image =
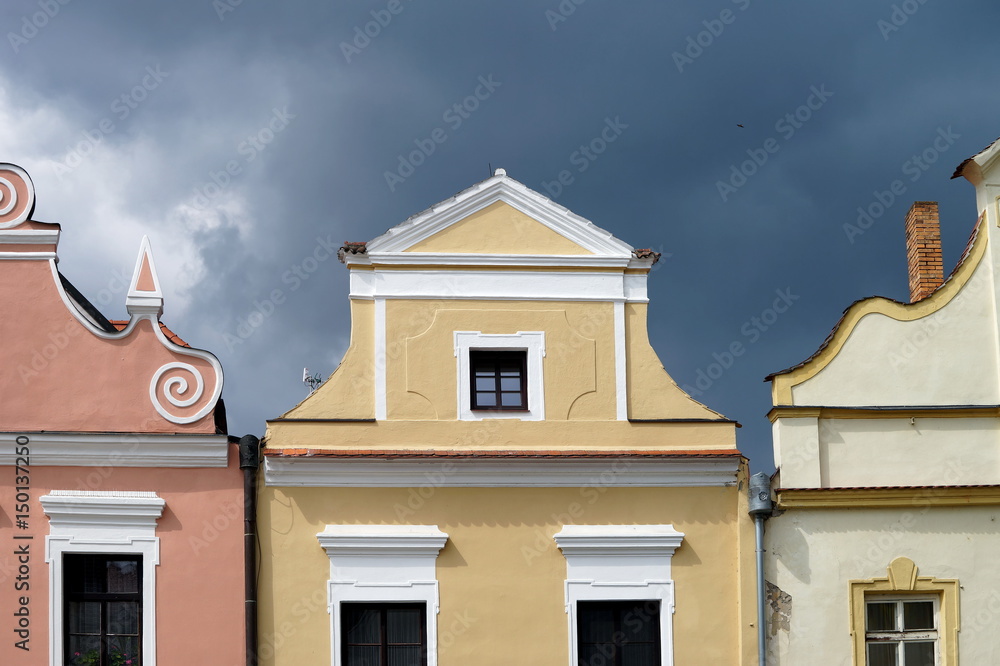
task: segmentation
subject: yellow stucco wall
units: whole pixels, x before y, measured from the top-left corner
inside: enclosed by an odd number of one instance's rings
[[[568,664],[568,620],[564,608],[565,559],[552,538],[566,524],[671,524],[686,535],[671,564],[677,604],[673,624],[675,664],[749,664],[754,650],[752,620],[738,598],[741,590],[752,590],[753,551],[752,528],[747,532],[742,491],[736,487],[698,488],[617,488],[597,485],[585,488],[269,488],[263,488],[259,524],[262,550],[275,556],[262,560],[260,602],[261,666],[295,666],[327,662],[330,654],[330,618],[325,607],[325,586],[330,574],[329,560],[315,537],[328,524],[434,524],[450,536],[436,563],[441,605],[438,621],[440,666],[518,665],[557,666]]]
[[[504,202],[498,201],[470,215],[407,249],[411,252],[467,253],[540,255],[579,255],[592,253]]]

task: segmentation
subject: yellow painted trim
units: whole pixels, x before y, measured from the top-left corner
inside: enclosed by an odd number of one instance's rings
[[[985,213],[978,219],[976,237],[968,255],[945,284],[931,295],[917,302],[904,304],[881,297],[873,297],[857,302],[850,307],[833,333],[829,344],[801,366],[784,374],[775,375],[772,380],[772,400],[775,405],[792,405],[792,389],[815,376],[830,364],[840,351],[861,319],[870,314],[881,314],[897,321],[911,321],[919,319],[939,311],[960,293],[985,255],[988,233],[984,227]]]
[[[354,263],[346,265],[349,270],[370,271],[374,271],[374,266],[370,264],[361,264]]]
[[[884,595],[896,598],[910,594],[917,595],[936,595],[939,599],[938,628],[940,659],[937,663],[943,666],[958,666],[958,633],[960,626],[959,603],[959,581],[954,579],[939,579],[927,576],[917,576],[917,566],[906,557],[897,557],[887,568],[887,577],[849,581],[850,593],[850,625],[853,644],[853,662],[855,666],[866,666],[865,643],[865,603],[868,598]]]
[[[626,275],[645,275],[649,274],[651,269],[647,268],[628,268],[624,270]]]
[[[836,407],[774,407],[766,416],[773,423],[782,418],[864,419],[936,418],[1000,418],[1000,407],[991,406],[977,407],[957,407],[945,409],[929,409],[917,407],[911,408],[888,409],[850,408]]]
[[[903,507],[1000,505],[1000,486],[968,487],[952,486],[950,487],[897,488],[831,489],[786,489],[777,491],[776,508],[780,510],[826,508],[880,508]]]

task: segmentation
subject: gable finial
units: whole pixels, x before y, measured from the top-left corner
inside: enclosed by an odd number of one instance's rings
[[[141,244],[134,272],[126,300],[127,311],[131,315],[153,315],[158,318],[163,312],[163,298],[148,237],[144,235]]]

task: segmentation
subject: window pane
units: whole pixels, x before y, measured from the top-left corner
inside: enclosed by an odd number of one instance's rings
[[[606,648],[606,646],[602,646],[586,644],[582,644],[579,648],[578,655],[578,666],[598,666],[602,665],[607,666],[609,662],[607,656],[602,652],[600,648]]]
[[[346,651],[346,661],[345,666],[381,666],[379,653],[380,649],[377,645],[375,646],[353,647],[349,646]]]
[[[387,640],[390,645],[404,643],[419,644],[421,640],[422,613],[420,608],[409,608],[387,609]]]
[[[501,390],[506,391],[515,391],[520,392],[521,386],[521,382],[519,377],[501,377]]]
[[[135,602],[107,602],[107,633],[117,635],[123,634],[130,635],[138,635],[138,604]]]
[[[522,406],[522,401],[520,392],[515,393],[501,393],[501,406],[510,407]]]
[[[496,391],[496,382],[495,378],[491,373],[491,375],[484,377],[477,376],[475,385],[477,391]]]
[[[68,608],[69,614],[69,632],[73,634],[100,634],[101,628],[101,606],[100,602],[75,602],[71,601]]]
[[[906,666],[934,666],[935,660],[935,646],[934,642],[909,642],[904,644],[904,662]]]
[[[898,643],[869,643],[867,647],[868,649],[868,666],[898,666]]]
[[[879,602],[867,604],[867,631],[891,631],[896,630],[896,602]]]
[[[657,666],[661,663],[659,656],[659,645],[649,644],[634,644],[624,643],[621,648],[621,666]]]
[[[476,392],[476,403],[478,407],[491,407],[496,406],[496,394],[491,392],[487,393],[483,392]]]
[[[638,602],[633,606],[626,609],[621,624],[621,630],[624,635],[623,642],[653,642],[658,641],[659,631],[659,601],[652,601]]]
[[[411,647],[391,646],[388,649],[388,666],[421,666],[422,662],[421,648],[418,646]]]
[[[378,644],[380,640],[380,618],[378,610],[359,608],[353,608],[346,603],[343,607],[343,621],[347,644]]]
[[[114,637],[108,639],[108,647],[109,655],[111,659],[110,663],[116,666],[121,663],[124,666],[139,666],[140,662],[139,657],[139,646],[137,637]]]
[[[932,601],[919,601],[917,602],[904,602],[903,607],[903,628],[906,630],[934,629],[934,605]]]
[[[68,656],[70,666],[80,666],[98,663],[101,642],[99,637],[95,636],[70,636],[68,640]]]
[[[614,632],[614,613],[613,609],[592,604],[579,603],[578,608],[579,615],[578,626],[579,642],[584,643],[592,643],[611,642]]]
[[[112,593],[134,593],[138,592],[138,562],[126,560],[111,560],[107,562],[107,592]]]

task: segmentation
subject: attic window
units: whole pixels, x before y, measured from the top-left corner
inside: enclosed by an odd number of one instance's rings
[[[507,419],[528,420],[545,420],[543,365],[545,354],[545,336],[543,331],[522,331],[498,334],[475,331],[454,331],[457,380],[457,420]]]
[[[527,410],[528,403],[527,392],[526,361],[527,352],[523,350],[506,351],[486,350],[470,350],[471,380],[471,408],[475,410]]]

